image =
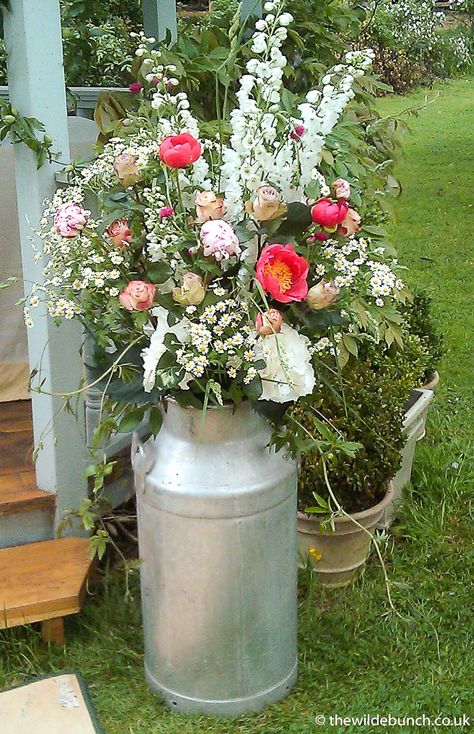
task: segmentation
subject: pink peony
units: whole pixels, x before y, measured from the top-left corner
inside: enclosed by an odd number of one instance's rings
[[[332,191],[336,199],[349,200],[351,193],[350,185],[345,179],[339,178],[334,181],[331,186]]]
[[[283,321],[283,314],[278,310],[273,308],[261,313],[257,314],[255,323],[257,331],[260,336],[266,336],[275,333],[280,333]]]
[[[197,193],[195,202],[196,206],[197,221],[203,223],[212,220],[221,219],[224,213],[224,200],[221,198],[217,198],[213,191],[203,191]]]
[[[115,220],[111,223],[107,229],[107,233],[114,245],[122,249],[132,240],[132,233],[129,227],[128,221],[124,218]]]
[[[238,238],[229,223],[223,220],[210,220],[201,226],[200,237],[204,247],[203,253],[205,257],[213,255],[217,261],[227,259],[233,255],[239,255],[241,251]]]
[[[308,273],[308,264],[305,259],[297,254],[292,245],[271,244],[264,248],[256,264],[256,277],[265,291],[278,301],[284,303],[295,301],[301,301],[306,297],[308,289],[306,280]]]
[[[71,238],[78,235],[84,227],[91,213],[90,211],[83,209],[79,204],[67,202],[60,205],[56,211],[54,219],[54,229],[63,237]]]
[[[130,281],[126,287],[121,292],[119,296],[119,301],[124,308],[130,311],[136,310],[139,311],[143,311],[149,309],[153,304],[156,292],[156,288],[153,284],[138,280],[139,281]]]
[[[359,214],[353,209],[349,208],[344,219],[340,225],[338,226],[337,233],[343,236],[350,236],[354,234],[359,231],[361,222],[361,218]]]

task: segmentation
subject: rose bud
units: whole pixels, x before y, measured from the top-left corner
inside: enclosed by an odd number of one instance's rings
[[[202,278],[198,275],[194,273],[185,273],[183,276],[183,282],[181,286],[172,290],[172,296],[175,301],[181,305],[198,305],[204,300],[205,294],[205,289]]]
[[[134,94],[138,94],[143,88],[143,85],[139,82],[137,81],[130,84],[129,89],[130,93]]]
[[[350,198],[351,192],[350,185],[345,179],[339,178],[332,183],[331,188],[333,194],[336,199],[342,199],[347,200]]]
[[[179,135],[170,135],[163,140],[160,146],[160,160],[168,166],[176,169],[188,167],[200,158],[202,151],[201,143],[188,133],[183,133]]]
[[[306,301],[312,310],[320,310],[325,308],[334,303],[340,291],[339,287],[332,281],[328,282],[323,279],[309,290],[306,299]]]
[[[344,219],[340,225],[338,226],[337,233],[343,236],[351,236],[359,231],[361,222],[361,218],[359,214],[353,209],[349,208]]]
[[[143,311],[149,309],[153,304],[156,292],[156,286],[150,283],[139,281],[130,281],[127,286],[123,289],[119,295],[119,301],[124,308],[130,311],[136,310],[139,311]]]
[[[210,220],[203,224],[200,231],[200,238],[204,246],[203,253],[205,257],[213,255],[217,261],[226,260],[232,255],[239,255],[241,250],[238,238],[230,224],[223,220]]]
[[[107,229],[107,233],[114,245],[122,249],[132,240],[132,233],[129,227],[128,221],[124,218],[115,220],[111,223]]]
[[[60,205],[56,211],[54,218],[54,227],[57,233],[64,237],[69,238],[75,237],[81,232],[90,216],[91,212],[83,209],[80,205],[68,202]]]
[[[129,153],[124,153],[117,156],[114,160],[113,167],[122,186],[127,187],[135,184],[140,180],[141,176],[136,163],[137,158]]]
[[[274,333],[280,333],[283,321],[283,316],[281,312],[273,308],[261,313],[257,314],[255,323],[258,334],[262,336],[270,335]]]
[[[285,213],[287,209],[286,205],[281,202],[280,197],[276,189],[270,185],[263,184],[257,189],[256,198],[252,201],[247,201],[245,207],[248,214],[258,221],[270,221],[282,217]]]
[[[290,133],[290,138],[296,141],[299,141],[304,134],[306,130],[304,126],[298,123]]]
[[[348,204],[343,199],[335,202],[325,196],[317,201],[311,209],[312,221],[326,228],[334,228],[342,222],[349,208]]]
[[[161,219],[166,219],[172,217],[174,214],[174,210],[172,206],[168,205],[161,208],[158,213]]]
[[[224,200],[221,198],[217,198],[213,191],[203,191],[196,194],[196,207],[197,221],[203,223],[207,221],[221,219],[224,213]]]

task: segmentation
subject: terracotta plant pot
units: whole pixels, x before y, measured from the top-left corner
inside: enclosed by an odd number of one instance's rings
[[[299,566],[304,568],[308,560],[317,575],[321,584],[326,587],[344,587],[351,583],[360,568],[364,566],[371,547],[371,537],[359,525],[363,526],[372,536],[383,516],[385,509],[393,499],[393,487],[390,481],[385,497],[381,502],[367,510],[355,513],[349,517],[343,516],[335,518],[335,533],[329,528],[323,527],[318,516],[298,512],[297,519]]]
[[[439,371],[434,371],[431,375],[430,379],[426,381],[423,385],[423,388],[429,390],[434,390],[438,385],[440,380],[440,376],[438,372]]]

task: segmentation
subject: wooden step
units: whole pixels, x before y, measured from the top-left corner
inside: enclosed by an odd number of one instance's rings
[[[87,577],[92,564],[89,552],[89,538],[75,538],[67,537],[0,550],[0,629],[35,622],[44,621],[43,636],[49,640],[59,642],[63,639],[62,624],[62,617],[79,612],[85,595]],[[47,622],[57,618],[58,622]]]
[[[55,494],[37,489],[35,473],[33,469],[22,472],[19,471],[6,474],[0,474],[0,515],[37,510],[47,510],[54,511],[55,503]]]

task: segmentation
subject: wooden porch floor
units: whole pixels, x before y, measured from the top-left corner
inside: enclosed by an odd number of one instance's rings
[[[0,403],[0,516],[13,512],[33,509],[46,505],[54,507],[54,495],[37,489],[34,469],[32,461],[33,443],[33,435],[31,405],[30,401],[15,401],[17,402]]]

